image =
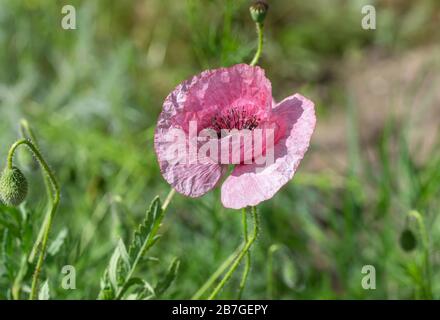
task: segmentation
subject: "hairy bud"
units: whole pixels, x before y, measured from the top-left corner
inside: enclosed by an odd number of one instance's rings
[[[250,9],[250,13],[252,18],[254,22],[259,23],[263,23],[266,17],[269,8],[268,4],[264,1],[256,1],[251,5]]]
[[[26,178],[18,168],[14,167],[11,169],[6,167],[1,174],[0,179],[0,200],[8,206],[17,206],[22,203],[25,199],[27,195],[28,189],[28,184]]]

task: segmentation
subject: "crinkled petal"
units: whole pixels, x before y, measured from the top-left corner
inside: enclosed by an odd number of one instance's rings
[[[191,120],[196,120],[200,130],[210,126],[214,116],[232,107],[242,109],[263,119],[269,114],[272,107],[272,90],[270,81],[265,77],[265,73],[263,69],[245,64],[239,64],[228,68],[222,68],[206,71],[191,80],[191,85],[187,89],[187,96],[183,99],[175,99],[173,104],[178,112],[173,114],[175,122],[180,125],[184,125]]]
[[[155,137],[155,148],[157,155],[161,172],[166,181],[176,189],[181,194],[192,197],[197,197],[201,196],[215,187],[225,171],[222,166],[214,162],[210,158],[206,157],[202,159],[198,157],[191,158],[187,139],[181,142],[187,152],[182,152],[180,156],[171,156],[172,152],[168,151],[176,149],[177,143],[171,141],[165,136],[158,134]]]
[[[222,167],[216,164],[194,164],[190,165],[179,164],[175,165],[162,167],[161,170],[164,177],[170,185],[172,185],[175,190],[184,195],[191,197],[198,197],[203,195],[215,187],[223,174]]]
[[[180,124],[175,121],[176,116],[182,113],[186,102],[188,98],[188,93],[197,81],[204,81],[203,79],[210,76],[210,72],[205,72],[184,82],[178,86],[166,99],[163,106],[163,110],[160,114],[154,137],[154,145],[158,160],[160,169],[162,174],[168,183],[174,187],[180,193],[192,197],[197,197],[202,195],[214,188],[221,177],[223,173],[223,168],[218,164],[206,161],[201,161],[197,163],[191,163],[189,159],[189,153],[178,161],[170,161],[169,154],[169,149],[173,143],[168,139],[171,132],[177,130],[181,130],[184,134],[185,124]],[[188,146],[189,142],[185,135],[183,143],[186,150],[189,150]]]
[[[316,122],[314,103],[301,95],[296,94],[287,98],[274,107],[273,111],[275,119],[278,123],[280,128],[281,136],[276,140],[274,150],[274,163],[262,166],[256,164],[236,166],[232,173],[224,182],[221,189],[221,199],[224,206],[229,208],[238,209],[250,206],[254,206],[273,197],[280,188],[293,178],[294,174],[309,146]]]
[[[183,129],[187,129],[188,124],[180,117],[188,112],[187,107],[191,89],[199,82],[203,83],[213,74],[208,70],[181,83],[171,92],[165,100],[163,106],[162,111],[159,116],[156,131],[156,135],[162,133],[162,131],[170,129],[172,127],[178,127]]]

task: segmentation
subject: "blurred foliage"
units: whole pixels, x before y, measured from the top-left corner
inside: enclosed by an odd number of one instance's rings
[[[149,203],[158,193],[163,199],[169,188],[160,174],[152,146],[154,128],[164,97],[182,80],[204,69],[249,61],[256,45],[255,29],[248,15],[249,0],[168,0],[92,1],[0,0],[0,159],[5,159],[8,147],[18,136],[18,120],[26,116],[38,134],[42,150],[53,166],[62,185],[62,200],[51,237],[53,250],[47,257],[42,280],[47,280],[51,298],[97,298],[100,287],[100,279],[120,238],[129,242]],[[380,161],[374,166],[361,157],[356,125],[353,117],[353,126],[347,137],[350,147],[350,169],[342,175],[303,171],[273,199],[261,206],[262,232],[253,252],[254,264],[243,297],[291,299],[320,298],[424,298],[425,281],[423,253],[419,247],[408,254],[399,247],[400,232],[409,228],[417,229],[406,213],[415,208],[424,215],[433,248],[439,245],[440,237],[438,215],[440,188],[440,153],[435,153],[422,165],[415,164],[408,150],[404,132],[392,124],[379,136],[376,151]],[[352,111],[349,95],[337,80],[340,65],[348,55],[375,53],[393,56],[417,46],[439,41],[440,2],[436,0],[413,1],[407,0],[392,1],[328,0],[272,0],[267,22],[266,47],[261,63],[273,82],[275,98],[282,98],[297,88],[317,99],[319,113],[325,114],[323,105],[335,105],[334,99]],[[199,199],[175,198],[164,220],[161,243],[151,249],[153,259],[146,261],[136,273],[147,281],[160,277],[176,255],[180,260],[179,276],[165,294],[165,298],[189,298],[241,241],[240,213],[222,208],[217,190]],[[0,206],[0,299],[11,298],[13,283],[19,278],[27,279],[32,272],[25,262],[44,212],[43,180],[33,166],[19,158],[30,181],[30,198],[19,210]],[[377,8],[378,30],[369,33],[360,28],[362,5],[373,2]],[[63,30],[60,25],[63,4],[73,4],[77,10],[77,30]],[[376,266],[377,290],[371,291],[361,289],[361,267],[368,264]],[[61,289],[61,267],[72,264],[77,270],[77,290]],[[221,298],[236,298],[239,280],[237,275],[222,293]],[[432,281],[434,294],[440,292],[438,276],[434,272]],[[269,265],[267,258],[274,243],[282,248],[274,251]],[[438,265],[438,251],[431,255],[431,264]]]

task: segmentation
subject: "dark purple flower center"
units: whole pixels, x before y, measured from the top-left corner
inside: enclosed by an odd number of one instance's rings
[[[223,130],[232,130],[234,129],[243,130],[245,129],[252,130],[258,127],[260,120],[260,118],[253,114],[252,114],[243,108],[239,109],[234,107],[224,112],[222,112],[214,116],[211,120],[211,127],[219,133]]]

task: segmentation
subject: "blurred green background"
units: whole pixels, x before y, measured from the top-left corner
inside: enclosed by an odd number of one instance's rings
[[[440,2],[436,0],[359,1],[355,0],[272,0],[266,24],[265,49],[260,63],[271,80],[276,100],[299,91],[316,102],[318,123],[311,147],[294,179],[272,199],[259,206],[262,222],[261,233],[252,252],[253,264],[243,299],[390,299],[440,297],[440,279],[436,271],[440,263],[440,223],[438,218],[440,199],[439,98],[440,66]],[[96,299],[99,290],[100,279],[119,238],[128,241],[154,195],[166,196],[169,187],[160,174],[153,148],[153,130],[164,99],[179,82],[205,69],[251,61],[256,44],[255,28],[248,13],[249,0],[162,0],[94,1],[0,0],[0,163],[5,163],[8,148],[18,137],[19,119],[26,118],[36,132],[42,151],[55,171],[62,187],[61,205],[51,235],[51,242],[59,241],[48,255],[41,279],[48,279],[52,299]],[[161,232],[163,236],[152,252],[153,259],[147,260],[137,272],[139,276],[154,283],[175,256],[181,259],[178,278],[161,298],[189,299],[242,240],[241,213],[221,207],[219,190],[215,190],[202,198],[192,199],[176,196],[167,212]],[[28,254],[42,220],[46,201],[41,176],[25,153],[19,153],[16,162],[30,180],[30,197],[20,211],[0,205],[0,299],[11,298],[11,288],[22,260]],[[377,11],[377,30],[363,30],[361,9],[366,4],[375,4]],[[61,289],[61,267],[72,264],[76,269],[77,290]],[[63,30],[61,9],[66,3],[76,7],[77,30]],[[363,265],[373,265],[376,270],[376,290],[364,290],[361,285]],[[402,249],[399,240],[404,229],[411,229],[417,240],[417,248],[409,253]],[[423,246],[418,225],[407,213],[415,209],[423,216],[430,247]],[[236,298],[240,279],[238,272],[221,293],[219,298]],[[33,270],[28,270],[24,280],[26,285]]]

